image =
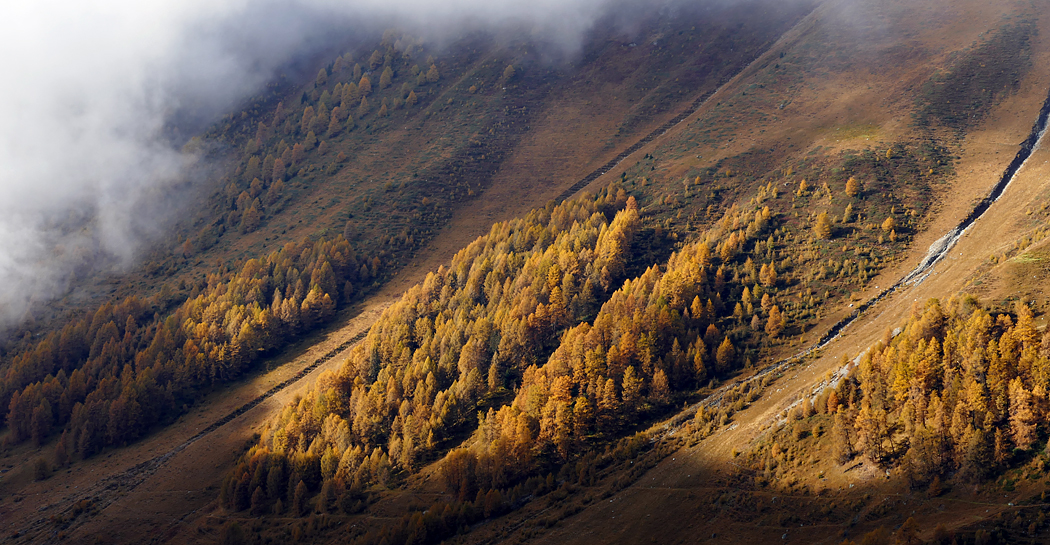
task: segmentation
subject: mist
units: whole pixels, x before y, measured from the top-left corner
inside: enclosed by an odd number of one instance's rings
[[[537,36],[572,56],[585,33],[607,8],[607,0],[534,0],[530,1],[452,0],[442,2],[301,0],[292,3],[267,0],[160,0],[146,3],[126,0],[39,0],[9,4],[0,25],[0,49],[6,52],[0,84],[0,328],[21,322],[33,306],[66,295],[77,279],[92,273],[119,272],[135,265],[143,250],[159,239],[185,206],[185,195],[208,178],[190,175],[202,159],[181,151],[182,142],[170,136],[174,120],[199,129],[240,103],[298,60],[359,34],[396,26],[437,44],[468,30],[513,27]]]

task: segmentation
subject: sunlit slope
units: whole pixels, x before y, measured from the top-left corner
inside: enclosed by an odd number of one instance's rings
[[[472,419],[458,417],[467,392],[480,386],[487,411],[470,439],[422,475],[445,478],[447,510],[485,501],[485,517],[505,510],[531,491],[544,470],[560,468],[559,477],[594,486],[590,473],[625,463],[633,441],[613,442],[624,426],[658,415],[662,397],[686,400],[689,380],[730,377],[734,371],[799,351],[806,336],[818,337],[833,314],[875,282],[871,275],[900,264],[901,255],[929,220],[935,197],[944,197],[954,161],[942,150],[959,146],[960,127],[904,124],[881,129],[893,119],[846,120],[835,140],[855,140],[850,147],[825,147],[826,131],[807,118],[820,111],[832,119],[839,114],[818,99],[809,107],[800,92],[795,109],[768,119],[801,115],[802,136],[777,148],[746,141],[745,148],[702,167],[690,162],[737,139],[738,130],[754,130],[765,121],[752,107],[737,113],[738,100],[750,106],[770,99],[763,89],[833,87],[822,79],[850,80],[852,64],[829,61],[830,51],[854,43],[839,12],[831,6],[805,20],[782,45],[755,63],[746,75],[715,95],[697,115],[620,171],[625,192],[631,192],[656,237],[665,232],[681,240],[678,254],[663,267],[653,267],[615,292],[594,295],[608,299],[593,322],[568,329],[548,359],[541,346],[551,349],[549,328],[565,327],[560,317],[536,331],[545,316],[560,316],[555,300],[577,291],[561,270],[548,270],[547,290],[525,289],[523,302],[510,304],[530,316],[516,327],[517,313],[498,310],[517,292],[497,289],[513,260],[495,253],[490,259],[472,250],[458,257],[451,271],[440,271],[383,317],[366,344],[336,373],[270,425],[224,486],[223,503],[234,513],[248,508],[247,497],[237,495],[257,472],[286,466],[285,457],[334,461],[346,449],[336,468],[296,487],[294,512],[302,514],[303,502],[351,501],[348,515],[361,508],[361,494],[374,495],[364,517],[392,513],[404,495],[382,489],[407,475],[410,491],[426,482],[411,478],[419,464],[414,454],[445,448],[449,421],[469,428]],[[482,326],[459,326],[442,318],[447,298],[435,299],[437,287],[453,296],[482,297],[478,280],[486,278],[484,302],[498,317]],[[390,437],[360,425],[361,409],[345,409],[341,398],[364,400],[385,389],[388,401],[403,399],[401,415],[379,417],[394,424]],[[894,96],[902,119],[925,103],[918,93],[899,97],[902,74],[881,73],[884,96]],[[405,515],[400,521],[365,534],[364,543],[421,532],[416,515]],[[456,349],[428,354],[450,334],[471,334],[470,347],[459,355],[459,372],[433,361],[455,361]],[[528,361],[502,367],[503,344],[529,338]],[[519,236],[499,227],[475,244],[488,248],[517,247]],[[312,418],[303,408],[327,404],[334,427],[319,430],[301,427]],[[962,73],[946,50],[942,58],[919,67],[918,83],[926,83],[939,67]],[[975,31],[955,43],[956,52],[978,41],[976,56],[1000,43]],[[488,385],[470,386],[473,363],[484,364],[493,348]],[[427,422],[428,391],[437,392],[442,408]],[[680,294],[676,282],[699,267],[699,277]],[[1030,36],[1030,31],[1003,26],[994,36]],[[590,399],[599,399],[596,428],[586,418]],[[634,327],[648,322],[643,345],[634,345]],[[548,208],[553,228],[565,224],[562,211]],[[659,266],[663,257],[635,253],[635,259]],[[1018,91],[1010,81],[995,96],[1000,101]],[[713,291],[708,291],[707,266],[718,269]],[[513,528],[485,528],[476,535],[480,539]],[[566,444],[599,449],[574,456]],[[632,470],[616,480],[618,486],[639,476]],[[300,433],[298,448],[282,439]],[[510,381],[511,404],[500,392]],[[750,295],[762,293],[760,311]],[[764,75],[769,78],[752,84],[747,79]],[[586,315],[571,314],[570,326]],[[781,304],[788,324],[779,324]],[[694,365],[683,375],[682,360]],[[524,507],[531,514],[545,503]],[[415,337],[404,327],[416,323]],[[551,266],[538,260],[539,272]],[[440,492],[432,483],[422,490]]]
[[[259,100],[218,126],[200,146],[230,160],[220,193],[201,197],[202,211],[179,230],[171,246],[158,250],[142,272],[117,281],[117,295],[158,293],[159,298],[147,302],[160,310],[204,289],[203,272],[242,270],[245,260],[309,235],[330,240],[347,234],[356,250],[370,253],[368,280],[379,280],[412,260],[413,253],[427,247],[433,232],[459,207],[480,203],[493,185],[490,174],[529,126],[529,109],[553,95],[546,118],[551,131],[566,134],[551,121],[564,116],[558,92],[585,96],[592,83],[587,77],[569,81],[579,66],[551,67],[528,55],[480,47],[468,55],[447,59],[437,52],[434,61],[439,77],[416,82],[416,103],[409,109],[407,100],[397,109],[392,91],[403,88],[407,74],[395,75],[389,87],[378,84],[370,109],[358,107],[354,126],[326,127],[325,136],[279,177],[261,166],[269,156],[309,141],[315,124],[290,121],[313,107],[316,116],[326,93],[333,97],[338,76],[354,74],[347,62],[306,86]],[[616,33],[582,61],[588,76],[612,79],[596,89],[608,93],[618,82],[630,100],[615,108],[587,110],[587,120],[600,120],[599,128],[617,127],[620,142],[602,144],[608,155],[678,112],[676,108],[712,91],[759,53],[782,31],[807,12],[807,5],[777,13],[750,31],[747,10],[735,9],[684,28],[687,19],[653,21],[652,36],[662,35],[650,49]],[[456,237],[473,237],[472,229],[491,224],[490,217],[476,215],[469,229],[455,229]],[[520,209],[542,205],[547,196],[524,191]],[[679,53],[691,51],[690,31],[705,35],[697,57]],[[26,486],[33,476],[25,464],[8,482]],[[93,288],[87,287],[65,302],[72,306],[91,300]],[[24,460],[37,453],[25,443],[8,460]],[[570,168],[551,189],[573,185],[576,175]],[[574,168],[581,172],[608,159],[602,153]],[[282,97],[300,109],[274,116]],[[368,64],[367,51],[348,55],[355,64]],[[621,63],[617,73],[608,77],[603,64]],[[437,246],[449,256],[457,247],[448,242]],[[551,141],[547,149],[561,149],[565,142]],[[367,281],[353,290],[358,294],[368,292]],[[537,138],[532,149],[542,149],[544,138]],[[382,82],[382,62],[374,67]],[[415,62],[430,60],[419,52]],[[32,337],[26,336],[24,347],[32,346]],[[569,155],[566,165],[580,162]],[[579,130],[596,130],[581,123]],[[581,157],[595,150],[586,147]]]
[[[854,356],[903,323],[914,303],[933,297],[945,299],[963,290],[991,298],[990,303],[1021,297],[1034,299],[1037,314],[1043,307],[1039,240],[1045,237],[1042,204],[1046,193],[1045,150],[1036,151],[1008,190],[925,281],[878,304],[833,342],[816,361],[793,369],[764,390],[763,397],[732,417],[732,423],[696,446],[677,451],[627,489],[558,523],[566,526],[549,531],[541,541],[603,540],[625,542],[656,534],[669,541],[702,535],[714,542],[751,542],[758,539],[796,538],[837,542],[845,533],[855,537],[881,526],[892,528],[914,511],[898,502],[876,509],[886,496],[908,491],[896,477],[886,486],[883,472],[869,467],[840,466],[830,461],[830,452],[806,452],[798,459],[801,469],[793,479],[774,483],[770,489],[735,495],[730,491],[753,486],[737,480],[742,468],[733,459],[774,432],[782,413],[820,384],[830,371],[839,370],[842,355]],[[1045,98],[1050,77],[1036,69],[1019,82],[1018,92],[997,104],[983,121],[960,139],[956,174],[924,227],[900,262],[875,279],[867,291],[857,294],[861,300],[902,276],[924,256],[927,246],[959,221],[997,179],[1030,129]],[[843,84],[831,98],[813,92],[814,105],[796,126],[810,127],[811,146],[862,146],[886,137],[887,126],[910,132],[909,110],[916,97],[905,93],[923,80],[905,73],[915,65],[905,65],[898,72],[888,66],[876,73],[863,69],[836,74],[840,82],[860,80],[867,84],[857,89]],[[946,56],[971,44],[996,25],[1024,19],[996,14],[970,18],[968,8],[978,13],[987,8],[975,4],[952,9],[927,31],[904,28],[910,46],[927,47]],[[956,517],[925,509],[918,519],[927,540],[938,523],[963,530],[975,518],[998,516],[1007,506],[1005,501],[989,511],[952,509]],[[1045,40],[1035,39],[1032,56],[1034,66],[1045,65],[1048,51]],[[837,102],[844,105],[820,115],[820,107]],[[852,104],[842,97],[865,96],[864,100]],[[880,42],[874,39],[866,45],[878,50]],[[929,75],[937,65],[932,63],[922,70]],[[806,101],[798,100],[792,106],[802,109]],[[975,21],[991,22],[993,26],[977,26]],[[826,24],[831,11],[821,11]],[[832,511],[820,511],[832,501]],[[921,492],[915,504],[926,499]]]

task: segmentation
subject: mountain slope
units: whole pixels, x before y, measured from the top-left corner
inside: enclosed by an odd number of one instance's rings
[[[994,484],[943,473],[951,492],[912,491],[891,460],[857,457],[849,465],[832,461],[834,422],[805,400],[828,406],[815,391],[848,371],[841,362],[880,342],[927,298],[976,290],[1001,312],[1020,292],[1033,299],[1037,326],[1045,298],[1027,277],[1041,275],[1045,151],[1037,150],[998,203],[995,202],[930,275],[877,301],[818,354],[762,371],[779,358],[798,354],[852,310],[899,280],[985,195],[1028,133],[1045,98],[1050,78],[1032,67],[1046,65],[1045,31],[1033,8],[1003,3],[823,3],[686,119],[593,183],[602,190],[488,229],[490,220],[524,213],[506,201],[519,195],[553,197],[619,152],[616,133],[574,146],[574,157],[553,134],[571,128],[578,137],[606,134],[615,126],[637,136],[671,115],[661,97],[675,97],[675,84],[652,88],[635,110],[574,124],[604,110],[585,98],[638,89],[645,78],[621,80],[613,62],[576,66],[567,88],[545,89],[534,80],[527,103],[544,103],[540,111],[496,119],[537,131],[503,135],[483,142],[486,151],[507,150],[471,206],[458,205],[456,178],[479,155],[456,155],[455,134],[438,141],[449,162],[429,171],[424,158],[412,168],[442,178],[426,178],[416,187],[361,182],[351,186],[369,196],[351,217],[400,216],[411,226],[412,207],[420,187],[451,209],[434,211],[423,223],[448,222],[452,229],[419,235],[433,244],[384,294],[488,232],[386,311],[361,347],[320,367],[300,395],[278,394],[273,420],[251,411],[174,455],[173,464],[127,488],[139,500],[174,485],[176,469],[207,463],[194,486],[211,483],[211,494],[161,501],[142,516],[118,502],[105,504],[102,514],[54,523],[106,533],[118,520],[159,522],[166,511],[194,511],[176,524],[160,523],[178,541],[232,539],[245,532],[250,540],[362,541],[835,541],[901,526],[929,540],[946,532],[1039,531],[1010,504],[1038,493],[1039,457],[1014,457],[1020,471]],[[350,183],[384,162],[367,158],[329,176],[299,173],[295,198],[316,205],[331,194],[325,183]],[[470,126],[474,111],[454,107],[479,91],[454,90],[472,81],[466,76],[432,99],[428,118]],[[372,221],[349,221],[346,231],[362,242],[393,234]],[[144,442],[144,449],[178,444],[190,420]],[[82,462],[69,482],[86,482],[85,467],[117,471],[125,463]],[[333,211],[301,208],[314,227],[343,218]],[[585,60],[640,47],[609,42],[585,53]],[[402,249],[382,256],[410,260],[412,231],[400,232]],[[325,346],[343,346],[361,329],[340,329]],[[203,252],[229,253],[242,241],[227,238]],[[566,181],[544,184],[535,171],[551,171]],[[248,426],[260,426],[241,454]],[[660,67],[659,37],[649,53]],[[25,518],[30,504],[7,506]],[[335,148],[310,157],[329,162]],[[139,531],[122,523],[122,540]],[[980,507],[940,510],[938,503]]]

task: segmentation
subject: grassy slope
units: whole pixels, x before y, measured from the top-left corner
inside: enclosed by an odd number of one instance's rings
[[[753,443],[783,440],[791,428],[778,430],[776,423],[786,408],[836,368],[842,353],[853,354],[899,323],[914,301],[933,296],[944,297],[963,289],[989,297],[992,305],[1019,297],[1033,299],[1038,310],[1044,308],[1045,295],[1035,282],[1044,273],[1039,259],[1045,226],[1040,200],[1047,192],[1040,178],[1046,153],[1035,156],[1005,197],[958,247],[936,276],[876,307],[865,322],[856,325],[812,363],[792,369],[766,390],[766,396],[733,418],[733,425],[701,443],[677,450],[630,488],[612,495],[613,505],[602,502],[560,522],[554,530],[543,532],[539,542],[570,542],[586,540],[628,541],[654,535],[661,541],[677,541],[701,534],[715,542],[745,542],[781,538],[836,542],[848,536],[855,539],[878,527],[894,528],[914,512],[925,540],[931,538],[937,523],[964,533],[998,529],[1023,536],[1037,513],[1008,506],[1041,490],[1040,472],[1021,469],[1008,475],[1018,486],[1001,481],[977,486],[958,486],[945,497],[931,500],[924,491],[911,492],[894,476],[887,480],[880,469],[867,464],[839,466],[830,462],[826,443],[808,439],[790,458],[790,474],[764,489],[741,477],[733,459],[735,452],[746,452]],[[1016,149],[1004,143],[1022,141],[1045,97],[1047,76],[1034,72],[1020,82],[1020,90],[997,105],[989,119],[958,143],[959,160],[950,191],[959,195],[979,195],[991,185]],[[945,18],[928,34],[905,28],[913,46],[930,47],[940,60],[980,39],[983,29],[974,21],[1013,22],[1021,18],[987,13],[975,18]],[[858,146],[838,136],[843,132],[862,133],[863,137],[886,138],[886,125],[906,126],[889,116],[873,120],[872,109],[846,106],[851,116],[823,115],[813,111],[808,125],[819,127],[811,145]],[[890,282],[913,265],[929,243],[966,212],[968,198],[942,199],[906,257],[875,282]],[[907,91],[916,82],[893,72],[881,73],[882,85],[868,91],[842,93],[848,97],[883,95],[875,104],[907,106]],[[602,490],[598,486],[575,502],[581,506]],[[870,79],[873,75],[848,71],[839,77]],[[1036,40],[1035,55],[1046,57],[1045,41]],[[815,89],[834,87],[833,80],[808,85]],[[811,101],[820,104],[831,97],[814,92]],[[986,8],[968,4],[960,13],[972,13]],[[620,524],[606,524],[613,515]]]
[[[946,195],[946,188],[936,184],[952,171],[939,171],[925,182],[925,167],[879,173],[886,164],[873,161],[867,153],[911,156],[915,161],[933,161],[933,166],[950,163],[948,157],[934,157],[920,149],[926,135],[912,132],[908,121],[915,94],[906,92],[945,63],[949,53],[969,45],[982,30],[972,25],[972,19],[948,20],[925,43],[917,39],[902,48],[897,45],[901,34],[912,36],[916,28],[869,28],[848,17],[864,17],[828,8],[784,44],[784,55],[761,60],[749,70],[749,78],[719,94],[719,100],[684,127],[651,148],[653,153],[625,170],[633,192],[644,197],[649,216],[686,237],[693,223],[711,219],[707,204],[717,208],[749,195],[757,184],[774,180],[794,191],[801,176],[831,185],[837,194],[847,174],[864,177],[867,192],[860,209],[864,223],[883,219],[894,207],[906,211],[908,241],[936,218],[926,214],[935,194]],[[595,538],[632,541],[657,529],[669,540],[680,530],[693,536],[705,517],[692,500],[720,505],[720,493],[736,481],[711,478],[681,497],[672,483],[711,471],[704,447],[697,455],[653,473],[666,484],[655,496],[636,485],[620,496],[638,504],[614,510],[629,517],[632,523],[609,525],[607,508],[589,507],[581,515],[566,520],[567,528],[548,535],[555,540]],[[842,201],[801,196],[782,203],[777,211],[788,219],[790,230],[806,251],[780,250],[799,265],[793,280],[798,291],[784,295],[802,299],[802,288],[813,289],[812,269],[830,258],[861,256],[886,258],[905,249],[876,242],[871,227],[845,227],[837,235],[851,237],[847,244],[814,245],[807,240],[808,220],[818,210],[844,206]],[[518,540],[545,533],[534,526],[547,526],[573,514],[600,497],[615,495],[625,470],[612,467],[595,487],[574,490],[537,503],[499,523],[487,525],[467,538],[482,540],[515,536]],[[393,493],[374,507],[373,516],[390,516],[414,505],[401,493]],[[843,306],[853,281],[834,284],[838,291],[820,307],[831,315]],[[799,300],[801,327],[821,331],[819,314],[807,324],[806,301]],[[927,48],[939,54],[930,63],[900,64]],[[908,6],[888,6],[889,20],[930,15],[908,13]],[[863,79],[869,89],[839,96],[837,91]],[[783,517],[761,532],[780,531],[790,520]],[[712,439],[718,453],[730,449],[731,441]],[[858,45],[853,39],[858,26],[869,41]],[[749,517],[749,503],[743,501],[736,516]],[[946,34],[954,36],[955,43],[937,42]],[[815,513],[801,519],[812,523],[821,516]],[[785,344],[779,352],[789,353],[796,349]],[[862,283],[853,288],[859,295],[867,286]],[[423,486],[420,491],[438,492],[433,486]],[[765,126],[780,134],[765,136]],[[515,522],[539,516],[532,524]],[[891,270],[901,263],[890,259]],[[692,524],[671,524],[686,519]],[[427,505],[416,500],[415,509]]]
[[[307,156],[304,175],[290,179],[278,213],[266,216],[260,229],[241,237],[230,225],[215,245],[186,259],[179,250],[181,243],[223,218],[223,183],[210,183],[216,193],[202,196],[190,216],[151,252],[142,268],[117,277],[105,275],[89,278],[66,298],[52,305],[60,312],[80,310],[108,297],[155,293],[163,283],[177,294],[182,283],[192,285],[212,268],[268,253],[292,239],[343,232],[347,220],[353,221],[351,243],[369,255],[384,252],[399,266],[409,261],[465,204],[473,216],[479,207],[487,211],[479,222],[457,217],[456,232],[470,231],[469,241],[496,220],[514,217],[545,201],[673,115],[697,95],[714,88],[729,75],[735,74],[807,9],[793,4],[762,10],[764,17],[753,17],[747,4],[708,14],[699,26],[691,16],[669,19],[646,15],[639,23],[643,36],[628,35],[605,20],[594,30],[581,57],[568,65],[552,64],[539,45],[520,39],[504,47],[485,36],[469,35],[440,50],[417,47],[413,57],[396,73],[391,90],[414,78],[406,69],[433,55],[443,80],[422,88],[418,106],[393,110],[387,119],[366,118],[352,131],[326,142],[328,151]],[[243,114],[231,115],[212,130],[217,157],[229,160],[231,170],[241,160],[239,151],[260,120],[270,124],[274,105],[282,99],[288,109],[315,85],[288,83],[248,103]],[[348,57],[366,66],[372,44],[353,50]],[[515,64],[518,74],[508,83],[501,75],[507,64]],[[350,159],[328,171],[340,151]],[[345,73],[331,76],[328,88],[350,76]],[[369,77],[378,83],[379,69]],[[380,106],[373,95],[373,113]],[[333,61],[325,58],[317,69]],[[429,208],[420,204],[428,196]],[[215,177],[230,176],[220,170]]]
[[[788,230],[803,249],[779,248],[780,256],[797,265],[787,297],[798,297],[794,322],[803,329],[820,328],[821,316],[808,314],[806,297],[816,285],[832,293],[817,305],[830,314],[846,305],[844,295],[855,289],[855,296],[880,280],[820,283],[824,276],[812,274],[825,260],[868,256],[876,272],[889,261],[890,276],[905,265],[891,255],[904,253],[905,247],[877,242],[871,224],[901,208],[906,242],[913,239],[938,218],[927,214],[935,196],[947,195],[947,188],[937,184],[953,171],[935,168],[952,162],[949,157],[930,153],[922,144],[930,135],[912,131],[908,116],[916,96],[909,91],[978,37],[971,19],[945,20],[926,42],[916,38],[905,47],[899,47],[900,34],[913,37],[918,30],[905,24],[888,31],[884,25],[859,29],[869,41],[860,46],[853,40],[857,21],[842,21],[856,15],[829,8],[800,29],[800,34],[781,55],[755,64],[750,80],[741,81],[674,135],[653,147],[651,155],[625,169],[630,189],[644,199],[649,218],[686,237],[694,224],[711,218],[711,210],[750,195],[756,185],[773,180],[793,191],[802,177],[830,184],[837,194],[847,174],[864,178],[866,193],[859,205],[864,225],[840,227],[838,243],[813,245],[805,235],[814,212],[843,206],[843,201],[804,194],[781,203],[777,211],[788,220]],[[897,506],[869,504],[870,497],[846,497],[843,504],[825,505],[797,475],[785,479],[771,490],[737,493],[730,490],[747,485],[734,475],[718,476],[721,457],[742,446],[723,436],[702,443],[671,440],[651,464],[670,454],[651,474],[663,483],[655,493],[645,477],[619,495],[623,479],[638,479],[637,471],[613,464],[585,487],[566,486],[562,491],[465,537],[466,541],[513,538],[520,541],[539,536],[559,542],[573,539],[634,541],[657,532],[664,541],[711,531],[714,538],[729,525],[735,529],[729,540],[749,541],[767,533],[770,538],[795,522],[818,528],[807,534],[811,539],[839,534],[845,511],[861,510],[874,527],[899,515]],[[405,499],[404,493],[392,493],[371,510],[371,516],[390,516],[407,509],[423,509],[427,501]],[[846,93],[846,99],[832,94],[858,79],[867,79],[869,92]],[[908,6],[882,6],[894,21],[926,14],[908,13]],[[891,162],[872,159],[882,154],[930,164],[894,165],[902,168],[886,171]],[[789,512],[779,509],[771,498],[785,494],[796,498]],[[940,53],[929,63],[900,64],[930,50]],[[766,137],[762,127],[782,125],[792,133]],[[820,468],[821,451],[808,451],[806,460]],[[625,506],[607,507],[597,498],[628,501]],[[960,142],[941,134],[940,140],[958,150]],[[756,523],[743,523],[757,512],[767,514]],[[608,524],[610,515],[626,517],[625,523]],[[433,485],[421,485],[419,492],[437,492]],[[546,532],[542,528],[563,523],[567,527]],[[954,36],[955,44],[937,41],[945,35]],[[778,350],[786,354],[795,350],[789,343]],[[880,69],[865,73],[857,64]],[[793,102],[783,99],[798,91]],[[686,446],[673,456],[675,446]]]
[[[917,142],[908,115],[921,82],[999,22],[998,8],[968,4],[952,15],[934,19],[935,4],[887,3],[865,12],[840,11],[829,5],[786,37],[775,50],[686,124],[650,148],[654,157],[609,173],[611,178],[626,170],[650,216],[684,236],[708,218],[707,205],[717,208],[752,193],[751,189],[771,176],[796,188],[799,177],[815,177],[838,189],[851,151]],[[814,469],[800,471],[767,491],[735,492],[742,484],[733,474],[732,451],[745,448],[798,392],[812,386],[845,350],[880,335],[906,307],[897,297],[896,309],[862,328],[827,351],[831,356],[781,379],[767,397],[734,418],[738,425],[708,440],[666,453],[669,457],[625,491],[613,483],[629,472],[614,465],[596,485],[567,490],[473,532],[467,540],[498,538],[565,542],[577,540],[634,541],[657,536],[661,542],[712,535],[712,539],[743,542],[778,536],[802,523],[804,539],[837,541],[855,513],[864,515],[859,531],[899,522],[905,505],[888,504],[882,499],[902,491],[893,480],[883,486],[874,468],[835,469],[835,479],[822,484],[813,474],[824,457],[819,449],[803,454]],[[817,316],[809,315],[798,285],[799,319],[818,334],[844,310],[850,290],[857,298],[911,266],[940,225],[966,206],[946,195],[980,194],[983,181],[966,170],[994,172],[1011,156],[987,151],[987,139],[1017,140],[1027,131],[1046,91],[1029,77],[1015,95],[998,106],[988,122],[951,147],[960,156],[951,188],[932,184],[922,198],[943,203],[930,210],[908,193],[868,199],[870,218],[882,217],[890,206],[906,206],[920,212],[902,245],[895,248],[874,244],[875,233],[859,229],[853,246],[896,251],[896,259],[884,254],[886,273],[862,285],[840,284]],[[979,280],[993,296],[1007,297],[1015,292],[1038,259],[1013,259]],[[598,108],[560,96],[533,125],[553,133],[564,127],[559,120],[585,118]],[[782,212],[799,234],[806,230],[808,213],[843,206],[843,201],[802,198],[782,201]],[[421,495],[392,493],[374,507],[373,516],[394,516],[410,507],[423,508],[425,498],[441,489],[421,483]],[[521,177],[531,158],[542,157],[541,138],[527,135],[500,175]],[[472,222],[469,214],[451,215],[458,234],[516,210],[481,199],[485,216]],[[929,281],[916,296],[958,289],[985,255],[941,281]],[[1007,215],[1000,219],[1015,223],[1009,234],[1040,238],[1038,219]],[[1046,190],[1025,186],[1021,203],[1031,207]],[[825,249],[840,258],[846,250],[841,240]],[[926,513],[928,523],[946,519],[934,508]],[[600,156],[603,144],[592,143],[586,157]],[[793,501],[788,511],[776,507],[787,496]],[[501,184],[490,187],[491,196],[514,184]],[[558,193],[544,185],[532,185],[529,190]],[[823,498],[844,487],[829,506]],[[824,254],[793,257],[819,262]],[[698,175],[703,179],[700,187],[685,186]],[[797,349],[789,344],[777,348],[784,355]],[[1017,112],[1014,124],[999,121]],[[813,283],[800,269],[797,280]],[[799,174],[794,177],[783,175],[787,166]],[[846,484],[863,485],[851,494]],[[763,513],[761,520],[752,520],[756,511]],[[736,175],[720,175],[727,167]],[[856,33],[868,40],[854,42]]]
[[[57,306],[61,310],[98,300],[113,290],[113,296],[152,292],[165,284],[178,294],[182,280],[188,285],[209,269],[268,251],[287,240],[342,229],[348,215],[363,219],[357,241],[366,247],[385,236],[400,234],[426,191],[442,191],[447,183],[426,184],[430,179],[462,171],[460,159],[473,150],[471,140],[487,127],[509,118],[508,105],[517,100],[494,88],[492,72],[510,62],[520,63],[520,76],[508,91],[522,93],[532,113],[520,114],[526,122],[536,116],[535,128],[515,133],[482,151],[513,157],[516,163],[503,167],[495,178],[491,170],[476,172],[463,181],[481,189],[473,200],[448,200],[448,208],[439,216],[420,218],[422,227],[432,229],[416,239],[419,246],[461,206],[497,202],[508,216],[541,203],[616,151],[670,116],[699,93],[710,90],[743,65],[803,13],[801,9],[773,12],[752,31],[736,35],[740,28],[748,30],[749,11],[740,7],[714,19],[708,26],[685,24],[686,19],[650,21],[652,34],[669,36],[659,47],[626,47],[631,37],[614,33],[600,35],[579,65],[558,70],[490,48],[471,58],[457,58],[453,51],[437,57],[445,77],[417,114],[399,118],[396,110],[381,131],[358,131],[332,145],[326,156],[345,151],[352,159],[339,172],[327,176],[321,167],[290,181],[280,211],[266,218],[261,228],[243,237],[230,230],[217,244],[189,258],[160,248],[143,270],[130,273],[114,286],[114,279],[98,279],[96,295],[79,293]],[[4,463],[21,469],[4,480],[7,499],[22,499],[23,494],[8,495],[29,484],[28,465],[21,464],[34,455],[32,449],[20,448],[8,452]],[[192,235],[222,215],[221,194],[204,198],[201,213],[181,229],[172,244]],[[520,187],[538,171],[552,173],[546,192],[528,190],[517,193],[517,202],[487,188]],[[468,213],[458,215],[452,240],[470,235],[470,229],[486,229],[492,219]],[[595,141],[586,136],[617,130],[597,148],[576,149],[564,143],[574,140]],[[567,109],[580,107],[579,123],[569,128],[559,124]],[[488,96],[465,89],[473,78],[488,80]],[[592,98],[608,93],[626,98],[611,105]],[[531,162],[545,154],[561,154],[561,163]],[[693,32],[703,32],[705,45],[693,52]],[[396,259],[411,260],[412,248],[403,248]],[[513,144],[524,135],[532,139],[518,150]],[[439,239],[433,243],[451,250],[459,247]],[[717,40],[733,39],[728,50]],[[596,87],[593,80],[599,76],[608,79]],[[376,222],[399,216],[408,220]],[[399,180],[413,180],[404,184],[386,185]],[[8,503],[4,511],[22,507]],[[715,64],[717,70],[696,69]]]
[[[267,206],[260,226],[247,234],[237,224],[233,201],[251,180],[240,174],[250,154],[242,152],[260,122],[268,123],[273,134],[272,105],[283,100],[293,123],[301,113],[300,97],[316,106],[317,94],[351,78],[351,62],[367,63],[368,52],[355,52],[343,70],[334,72],[325,86],[279,87],[280,92],[250,102],[241,114],[231,114],[210,130],[204,142],[215,156],[229,159],[229,172],[219,172],[218,191],[203,198],[195,214],[174,230],[173,238],[158,246],[142,268],[117,279],[99,277],[55,305],[56,316],[92,312],[93,302],[158,294],[173,307],[205,281],[205,276],[217,268],[239,269],[245,259],[266,255],[290,241],[345,233],[359,254],[379,257],[384,273],[376,285],[407,264],[414,264],[421,249],[426,270],[484,231],[494,219],[513,217],[544,203],[592,168],[665,120],[700,93],[709,92],[752,59],[805,10],[801,7],[777,7],[765,19],[748,21],[748,10],[737,7],[699,19],[650,17],[642,26],[659,45],[628,46],[630,38],[607,22],[597,28],[581,58],[573,65],[551,65],[530,42],[515,42],[503,48],[486,36],[468,36],[436,54],[443,80],[416,87],[419,105],[392,109],[388,118],[375,115],[379,104],[412,78],[408,67],[426,63],[432,52],[416,47],[391,63],[398,70],[389,89],[374,91],[372,112],[357,120],[357,128],[330,137],[293,169],[280,200]],[[292,145],[306,135],[282,133],[263,142],[259,157],[271,152],[280,139]],[[581,119],[568,126],[561,124],[566,109],[585,101]],[[616,134],[597,148],[567,144],[571,142],[598,142],[594,133]],[[606,104],[595,91],[625,97],[618,103]],[[514,63],[517,73],[508,81],[502,76],[505,66]],[[15,352],[33,338],[27,336],[10,348]],[[452,230],[434,239],[453,217]]]

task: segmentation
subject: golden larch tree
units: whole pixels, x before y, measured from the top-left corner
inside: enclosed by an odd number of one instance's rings
[[[846,183],[845,189],[845,193],[850,197],[855,197],[859,194],[860,190],[860,185],[856,178],[851,176]]]
[[[830,239],[832,232],[832,225],[829,214],[825,211],[818,214],[813,228],[813,232],[818,239]]]

